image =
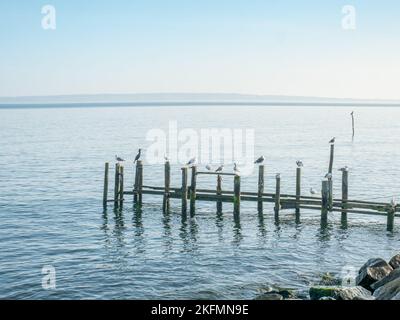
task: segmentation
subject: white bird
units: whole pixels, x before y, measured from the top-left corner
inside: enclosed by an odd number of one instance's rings
[[[333,137],[329,142],[330,144],[334,144],[335,142],[335,137]]]
[[[276,178],[280,178],[281,174],[279,173],[277,173],[276,176]]]
[[[392,207],[398,206],[397,205],[395,198],[394,197],[392,198],[390,203]]]
[[[186,165],[188,166],[193,165],[196,161],[196,157],[192,157],[194,158],[190,159]]]
[[[138,161],[140,159],[141,155],[141,150],[139,147],[138,152],[138,154],[136,156],[134,160],[134,162],[135,164],[137,160]]]
[[[240,173],[240,171],[236,163],[234,163],[234,171],[236,174]]]
[[[164,155],[164,159],[165,161],[169,161],[169,159],[167,155]]]
[[[224,166],[225,165],[222,165],[218,167],[215,172],[221,172],[223,170]]]
[[[298,167],[303,167],[303,162],[299,160],[297,161],[296,162],[296,163]]]
[[[209,171],[213,170],[212,169],[210,165],[208,164],[204,167]]]
[[[325,178],[330,179],[332,178],[332,174],[331,173],[327,173],[325,176]]]
[[[259,157],[254,163],[256,164],[260,164],[263,163],[265,159],[264,156]]]
[[[311,187],[310,190],[310,194],[314,195],[318,193]]]
[[[348,171],[349,170],[348,166],[346,166],[344,167],[339,169],[339,171],[343,171],[341,172],[345,171]]]
[[[119,157],[116,155],[115,154],[115,159],[119,162],[124,162],[125,160],[123,158]]]

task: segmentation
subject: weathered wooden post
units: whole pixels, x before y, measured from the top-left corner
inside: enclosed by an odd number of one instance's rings
[[[352,137],[354,140],[355,132],[355,124],[354,115],[354,111],[351,112],[352,122]]]
[[[341,221],[343,226],[347,226],[347,217],[348,197],[348,173],[349,173],[347,168],[343,168],[342,171],[342,206]]]
[[[330,146],[330,155],[329,168],[328,173],[332,174],[333,169],[334,153],[334,143],[331,143]]]
[[[114,204],[117,208],[118,204],[119,192],[120,184],[119,180],[120,174],[120,167],[119,163],[116,163],[115,166],[115,176],[114,193]]]
[[[164,167],[164,187],[163,206],[163,212],[165,213],[169,211],[170,205],[170,162],[168,161],[166,161]]]
[[[187,212],[187,176],[188,168],[186,167],[184,167],[180,170],[182,170],[182,184],[181,191],[182,209],[182,215],[185,216],[186,216]]]
[[[327,180],[323,180],[322,183],[321,194],[322,198],[321,207],[321,225],[325,226],[327,223],[328,214],[329,204],[329,181]]]
[[[391,204],[388,210],[387,215],[387,231],[392,232],[394,228],[394,222],[396,207],[396,205]]]
[[[191,174],[191,178],[190,197],[190,215],[192,218],[195,214],[195,210],[196,192],[196,182],[197,172],[197,168],[196,166],[192,166]]]
[[[219,175],[217,176],[217,180],[216,195],[220,197],[222,194],[222,179],[221,175]],[[217,211],[218,213],[222,212],[222,201],[218,197],[217,204]]]
[[[105,207],[107,205],[108,197],[108,187],[109,169],[109,164],[107,161],[105,164],[104,180],[103,197],[103,206]]]
[[[258,203],[257,208],[258,206],[258,212],[262,212],[263,210],[263,203],[262,199],[264,191],[264,165],[259,165],[258,185]]]
[[[124,166],[121,165],[119,169],[119,174],[120,178],[119,179],[119,205],[121,206],[123,205],[124,195]]]
[[[135,170],[134,188],[133,192],[134,196],[133,194],[133,199],[134,203],[137,203],[138,199],[138,183],[139,179],[138,172],[138,163],[136,163]]]
[[[276,177],[276,184],[275,201],[275,205],[274,209],[275,213],[275,218],[279,219],[279,213],[281,205],[280,204],[280,195],[281,179],[280,174],[277,174]]]
[[[331,174],[328,178],[329,193],[328,194],[328,207],[329,211],[331,211],[333,207],[333,182]]]
[[[296,170],[296,215],[299,215],[300,213],[300,209],[301,191],[301,168],[299,165]]]
[[[237,173],[234,177],[234,200],[233,198],[234,204],[234,214],[237,215],[240,213],[240,209],[241,193],[241,189],[240,184],[241,180],[240,175],[237,175]]]
[[[138,179],[138,204],[141,205],[142,205],[142,198],[143,180],[143,162],[140,160],[137,161]]]

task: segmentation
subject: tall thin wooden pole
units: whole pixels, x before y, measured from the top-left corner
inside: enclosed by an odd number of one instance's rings
[[[342,208],[341,219],[342,225],[346,225],[347,227],[347,210],[348,204],[347,206],[348,196],[348,173],[349,173],[347,168],[343,168],[342,171]]]
[[[331,211],[333,207],[333,182],[332,177],[331,175],[328,179],[329,190],[328,207],[329,211]]]
[[[191,174],[191,178],[190,197],[190,215],[192,218],[195,214],[195,210],[196,192],[196,182],[197,172],[197,168],[196,166],[192,166]]]
[[[163,207],[163,212],[165,213],[169,211],[170,205],[170,162],[168,161],[166,161],[164,167],[164,188]]]
[[[235,175],[234,178],[234,214],[236,215],[240,213],[240,209],[241,193],[241,189],[240,185],[241,179],[239,175]]]
[[[134,203],[137,203],[138,199],[138,183],[139,179],[138,168],[138,162],[136,162],[135,171],[134,189],[134,195],[133,197]]]
[[[299,215],[300,213],[300,208],[301,190],[301,167],[297,167],[296,172],[296,215]]]
[[[352,122],[352,137],[354,140],[355,132],[355,124],[354,115],[354,111],[351,112]]]
[[[329,169],[328,171],[331,175],[333,170],[334,153],[334,143],[331,143],[330,146],[330,154]]]
[[[107,162],[105,163],[104,180],[103,197],[103,206],[105,207],[107,205],[108,195],[108,187],[109,169],[109,163]]]
[[[260,165],[259,167],[258,184],[258,203],[257,208],[258,206],[258,211],[261,212],[263,211],[263,203],[262,198],[264,191],[264,165]]]
[[[321,194],[322,198],[321,209],[321,225],[326,225],[327,221],[329,204],[329,181],[327,180],[323,180],[322,183]]]
[[[276,183],[275,200],[275,208],[274,206],[275,216],[277,218],[279,218],[280,204],[280,196],[281,190],[280,192],[281,184],[281,179],[280,174],[277,174],[276,177]]]
[[[187,212],[187,192],[188,194],[187,187],[187,176],[188,168],[186,167],[184,167],[180,170],[182,170],[182,184],[181,191],[182,209],[182,215],[185,216],[186,216]]]
[[[124,167],[121,165],[119,169],[120,174],[119,172],[120,177],[119,182],[119,205],[121,206],[123,205],[124,193]]]
[[[138,177],[138,204],[141,205],[142,205],[142,198],[143,180],[143,162],[140,160],[137,161]]]
[[[221,175],[218,175],[217,178],[217,183],[216,192],[217,196],[221,196],[222,194],[222,179]],[[217,200],[217,212],[220,213],[222,212],[222,202],[221,200]]]
[[[119,181],[120,173],[120,167],[119,163],[116,163],[115,166],[115,176],[114,193],[114,204],[117,208],[118,204],[119,192],[120,185]]]

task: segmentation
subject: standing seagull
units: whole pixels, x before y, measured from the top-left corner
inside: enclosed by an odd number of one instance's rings
[[[116,155],[115,156],[116,161],[120,162],[124,162],[125,160],[123,158],[119,157]]]
[[[339,169],[339,171],[343,171],[341,172],[348,171],[349,170],[348,166],[346,166],[344,167]]]
[[[234,163],[234,173],[236,174],[240,174],[240,171],[236,163]]]
[[[310,190],[310,194],[315,195],[317,193],[311,186]]]
[[[188,166],[192,165],[196,162],[196,158],[194,157],[188,161],[186,165]]]
[[[329,144],[334,144],[335,142],[335,137],[333,137],[329,142]]]
[[[394,197],[392,198],[390,203],[392,207],[396,207],[397,205],[395,198]]]
[[[141,155],[141,150],[139,147],[138,152],[138,153],[135,158],[134,163],[135,163],[140,159]]]
[[[213,170],[212,169],[210,165],[208,164],[204,167],[209,171]]]
[[[225,165],[222,165],[218,167],[215,172],[221,172],[223,170],[224,166]]]
[[[263,163],[265,159],[264,156],[262,156],[258,158],[254,163],[255,164],[259,164]]]
[[[331,173],[327,173],[325,176],[325,178],[330,179],[332,179],[332,174]]]
[[[299,160],[297,161],[296,162],[296,163],[298,167],[303,167],[303,162]]]
[[[167,163],[169,160],[169,159],[167,155],[165,153],[164,158],[164,159]]]

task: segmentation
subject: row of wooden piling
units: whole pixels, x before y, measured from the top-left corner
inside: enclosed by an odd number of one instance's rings
[[[164,187],[143,186],[143,163],[139,160],[136,165],[133,191],[124,191],[124,167],[118,162],[115,166],[114,200],[108,201],[108,188],[109,164],[105,163],[103,203],[106,207],[108,202],[114,202],[114,206],[122,206],[124,199],[124,195],[133,195],[134,204],[142,205],[142,198],[143,194],[163,195],[163,212],[170,211],[170,198],[180,198],[182,215],[186,215],[189,210],[191,218],[196,214],[196,200],[216,201],[217,212],[222,212],[222,202],[233,202],[233,214],[239,214],[241,201],[257,201],[258,212],[262,212],[264,202],[274,202],[275,217],[279,218],[280,209],[294,208],[298,218],[300,214],[300,209],[321,209],[321,223],[326,224],[329,212],[341,212],[342,223],[347,224],[347,216],[348,212],[374,214],[374,212],[364,210],[377,210],[376,214],[380,214],[384,209],[387,216],[387,222],[388,230],[393,230],[396,207],[381,203],[376,203],[365,201],[348,201],[348,181],[349,173],[346,167],[342,172],[342,199],[333,199],[332,178],[328,177],[322,181],[320,198],[301,195],[301,181],[302,167],[296,167],[296,191],[294,195],[281,194],[281,177],[277,174],[275,184],[275,193],[271,194],[264,193],[265,184],[264,180],[265,168],[263,164],[258,166],[258,181],[257,192],[241,192],[241,178],[239,174],[221,172],[217,173],[208,171],[204,172],[198,171],[196,166],[181,168],[182,181],[180,188],[172,188],[170,184],[171,178],[171,169],[169,161],[164,162]],[[216,190],[197,189],[197,177],[201,175],[212,175],[217,176]],[[233,176],[233,191],[222,190],[222,176]],[[191,169],[190,186],[188,186],[188,170]],[[330,165],[329,170],[333,170]]]

